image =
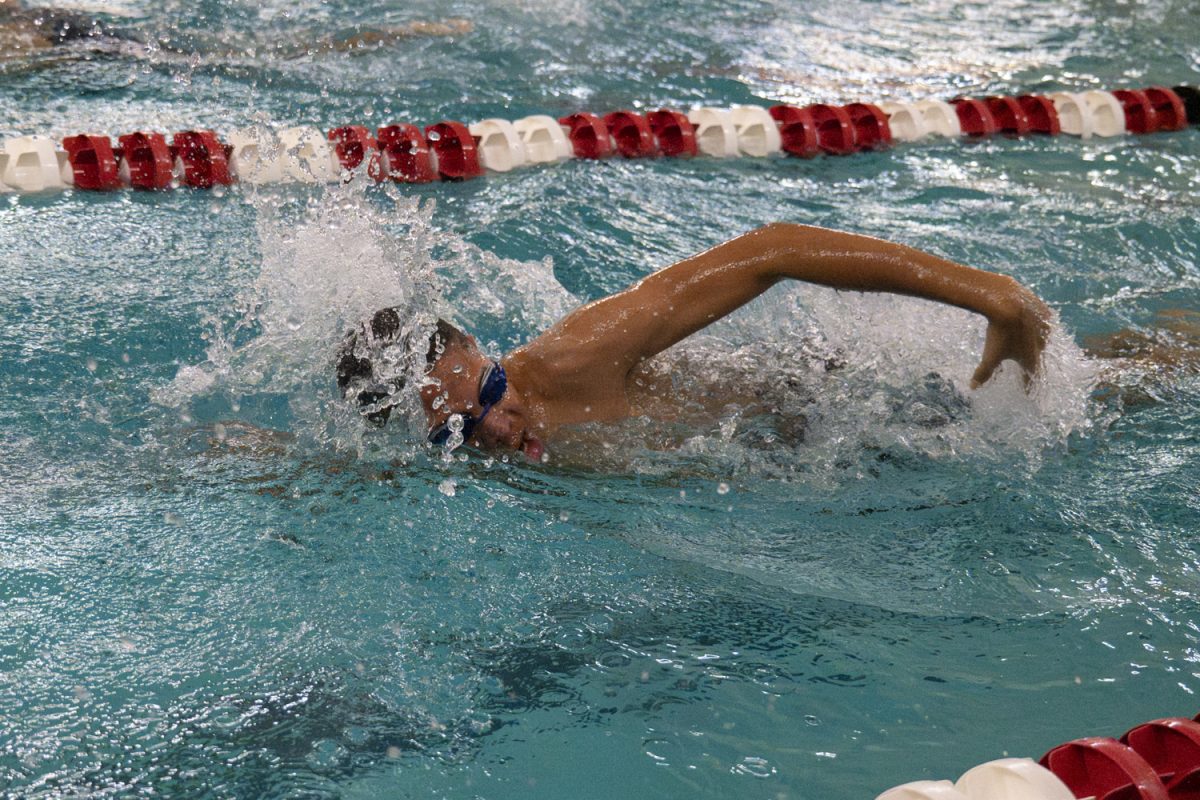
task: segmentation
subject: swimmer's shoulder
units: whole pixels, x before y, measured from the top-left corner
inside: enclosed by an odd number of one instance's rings
[[[78,9],[43,7],[24,7],[14,2],[4,2],[0,0],[0,23],[11,28],[19,27],[40,38],[50,46],[61,46],[83,41],[112,40],[136,40],[132,34],[113,25],[96,15]]]

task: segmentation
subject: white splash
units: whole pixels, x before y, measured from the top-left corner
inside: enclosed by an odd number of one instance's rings
[[[392,191],[387,198],[357,182],[328,189],[306,200],[263,192],[247,196],[257,210],[262,257],[259,275],[251,290],[236,300],[235,309],[214,309],[206,324],[209,343],[203,363],[181,367],[173,381],[153,395],[156,403],[185,410],[200,400],[223,398],[235,412],[251,399],[275,398],[284,402],[291,417],[291,432],[311,440],[361,452],[369,445],[413,452],[421,437],[395,437],[395,430],[423,431],[424,422],[417,395],[422,375],[409,374],[398,421],[394,415],[385,432],[371,432],[355,408],[340,398],[335,379],[335,355],[347,332],[385,306],[402,308],[402,329],[422,358],[413,360],[410,369],[419,371],[428,338],[439,316],[475,332],[485,332],[493,348],[515,346],[528,332],[540,330],[576,303],[553,277],[551,262],[522,262],[499,258],[433,226],[433,202],[423,204]]]

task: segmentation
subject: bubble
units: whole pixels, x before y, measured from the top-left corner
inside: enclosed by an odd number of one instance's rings
[[[760,757],[748,756],[743,758],[741,762],[734,766],[730,771],[734,774],[748,775],[759,778],[767,778],[775,774],[775,770],[766,759]]]
[[[724,482],[720,482],[717,487],[717,493],[720,495],[724,495],[729,493],[730,489],[729,485]]]
[[[456,482],[452,479],[445,479],[438,484],[438,490],[444,495],[448,497],[454,497],[456,494]]]

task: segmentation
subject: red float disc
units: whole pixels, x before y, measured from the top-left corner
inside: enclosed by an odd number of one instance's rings
[[[1153,133],[1159,130],[1159,121],[1157,113],[1152,103],[1144,92],[1136,90],[1116,90],[1110,93],[1121,103],[1124,110],[1127,131],[1139,134]]]
[[[635,158],[652,157],[658,155],[658,146],[648,121],[644,116],[631,111],[617,111],[606,115],[603,120],[616,144],[617,150],[625,158]]]
[[[1060,778],[1078,798],[1091,797],[1102,798],[1119,791],[1121,800],[1170,800],[1165,787],[1152,767],[1131,748],[1111,738],[1085,738],[1061,745],[1044,754],[1040,763]]]
[[[328,140],[334,145],[335,154],[342,168],[346,170],[353,170],[359,167],[368,156],[371,151],[377,149],[377,143],[364,126],[344,126],[330,130],[327,135]]]
[[[122,184],[118,169],[117,156],[108,137],[100,136],[79,135],[65,138],[62,143],[72,168],[76,189],[102,191],[120,188]]]
[[[970,98],[961,98],[950,101],[955,107],[963,134],[970,137],[977,138],[989,137],[995,135],[998,130],[994,117],[985,103],[979,100]]]
[[[1028,120],[1030,132],[1051,135],[1057,135],[1061,132],[1061,128],[1057,112],[1053,102],[1049,98],[1039,95],[1023,95],[1016,98],[1021,108],[1025,113]]]
[[[1182,718],[1170,718],[1152,721],[1133,728],[1121,738],[1121,742],[1131,747],[1152,767],[1166,786],[1172,800],[1192,800],[1200,796],[1200,723]]]
[[[874,149],[886,149],[892,145],[892,137],[887,115],[875,105],[863,103],[852,103],[844,107],[854,127],[856,145],[859,150]]]
[[[1019,136],[1027,135],[1032,128],[1026,113],[1016,98],[1003,96],[993,96],[986,99],[986,105],[996,125],[998,132],[1010,135]]]
[[[1156,86],[1147,88],[1143,91],[1155,111],[1158,121],[1158,129],[1165,131],[1176,131],[1187,127],[1187,114],[1183,100],[1171,89]]]
[[[857,149],[856,132],[849,115],[843,107],[822,104],[815,104],[807,107],[816,126],[818,144],[821,150],[832,155],[848,155]]]
[[[481,176],[483,172],[474,138],[464,124],[454,121],[443,121],[425,128],[426,139],[437,158],[439,175],[445,180],[463,180]]]
[[[666,109],[647,114],[648,122],[662,154],[669,157],[696,156],[699,152],[693,125],[684,114]]]
[[[439,177],[429,145],[421,131],[417,126],[409,124],[398,124],[379,128],[376,133],[376,142],[386,161],[386,170],[382,171],[381,176],[398,182],[409,183],[425,183],[433,181]]]
[[[608,157],[614,151],[608,129],[603,120],[591,113],[578,113],[558,119],[560,124],[569,127],[568,137],[571,141],[576,158],[596,159]]]
[[[118,140],[120,147],[120,164],[128,171],[131,188],[153,190],[169,188],[173,180],[173,160],[170,149],[163,134],[138,132],[120,136]]]
[[[769,108],[769,113],[779,126],[783,151],[796,156],[807,158],[817,155],[821,150],[817,134],[817,125],[810,110],[788,105],[777,105]]]

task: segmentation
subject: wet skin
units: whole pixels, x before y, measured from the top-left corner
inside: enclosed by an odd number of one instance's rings
[[[421,390],[421,397],[430,430],[445,423],[454,413],[477,418],[482,410],[479,400],[482,379],[492,361],[480,351],[473,337],[471,346],[449,346],[427,375],[427,383]],[[509,377],[507,390],[499,402],[492,406],[484,418],[476,425],[468,444],[487,450],[512,450],[524,452],[533,460],[540,459],[542,452],[541,438],[546,434],[545,425],[538,419],[521,390],[514,384],[511,359],[502,359],[501,363]],[[516,367],[518,379],[521,367]]]
[[[486,449],[516,449],[535,459],[542,457],[543,440],[563,425],[615,421],[640,413],[649,403],[672,399],[649,396],[641,380],[648,359],[757,297],[782,279],[795,279],[843,290],[885,292],[920,297],[963,308],[987,317],[988,325],[983,354],[971,380],[973,388],[989,380],[1002,360],[1014,360],[1029,378],[1037,372],[1050,328],[1051,311],[1039,298],[1012,278],[961,265],[906,246],[856,234],[775,222],[660,270],[623,291],[578,308],[535,339],[502,359],[508,378],[508,391],[476,427],[469,444]],[[422,397],[430,427],[439,426],[454,412],[478,417],[480,380],[488,362],[472,339],[470,345],[449,347],[430,372]]]

